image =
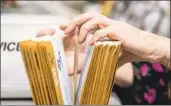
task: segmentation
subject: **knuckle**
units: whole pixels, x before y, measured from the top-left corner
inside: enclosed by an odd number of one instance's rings
[[[81,15],[75,17],[70,21],[70,25],[71,24],[79,25],[81,19]]]
[[[70,23],[77,25],[78,25],[79,19],[78,21],[78,17],[76,17],[72,20],[71,21]]]
[[[70,22],[71,23],[73,23],[77,21],[78,19],[78,17],[73,18]]]
[[[85,24],[81,26],[81,30],[88,31],[89,31],[88,27],[89,26]]]

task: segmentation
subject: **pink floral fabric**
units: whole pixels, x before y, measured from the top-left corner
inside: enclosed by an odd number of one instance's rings
[[[135,99],[136,104],[171,104],[171,101],[169,101],[167,93],[168,87],[168,83],[171,79],[171,71],[162,65],[161,64],[153,63],[142,62],[138,63],[133,63],[134,69],[134,76],[133,95],[135,95],[134,99]]]

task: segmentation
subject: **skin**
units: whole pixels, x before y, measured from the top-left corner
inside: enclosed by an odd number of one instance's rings
[[[68,73],[70,76],[73,75],[74,59],[74,50],[75,40],[75,36],[63,36],[62,39],[64,45],[64,49],[66,57],[66,61],[68,69]],[[56,33],[55,30],[56,29],[49,28],[45,28],[47,29],[42,29],[37,33],[36,37],[39,37],[48,35],[52,36]],[[78,73],[80,73],[83,63],[84,58],[83,60],[83,58],[85,54],[85,51],[84,46],[81,46],[80,55],[79,53],[79,58],[81,58],[78,63],[80,63],[78,69]]]
[[[92,34],[94,35],[88,44],[92,45],[98,40],[107,37],[110,39],[115,40],[119,40],[122,44],[122,53],[120,59],[120,66],[126,63],[130,62],[134,62],[147,61],[155,63],[160,63],[164,65],[170,69],[170,39],[168,38],[156,35],[149,32],[144,31],[128,24],[124,22],[113,20],[106,17],[100,14],[92,13],[85,13],[83,14],[78,16],[71,20],[68,25],[65,26],[65,30],[64,31],[66,35],[74,32],[77,31],[78,35],[78,42],[82,44],[85,40],[89,32],[95,29],[98,29]],[[75,29],[79,28],[79,30]],[[64,26],[63,24],[62,27]]]
[[[133,71],[131,63],[127,63],[123,65],[117,69],[115,77],[115,84],[116,84],[121,87],[126,87],[130,86],[133,82]],[[74,59],[74,46],[75,38],[74,38],[76,34],[75,33],[69,34],[71,35],[64,36],[62,40],[63,40],[64,48],[67,62],[68,72],[68,73],[71,77],[74,73],[73,71],[74,65],[73,63]],[[84,59],[83,57],[85,57],[85,44],[82,44],[80,48],[81,48],[81,50],[79,54],[79,64],[80,62],[78,69],[79,69],[78,72],[79,74],[81,71],[81,69],[83,65]],[[53,36],[55,33],[55,29],[48,28],[40,30],[37,34],[37,37],[39,37],[47,35]],[[61,29],[65,29],[65,27],[61,27]]]
[[[89,32],[93,34],[93,36],[89,42],[90,45],[93,45],[97,40],[102,39],[106,37],[112,40],[119,40],[122,44],[121,53],[117,71],[116,73],[115,82],[118,85],[122,87],[126,87],[132,84],[133,82],[133,70],[130,62],[136,62],[147,61],[155,63],[159,63],[164,65],[170,69],[170,39],[147,32],[139,29],[124,22],[112,20],[102,15],[94,13],[85,13],[72,19],[67,25],[60,25],[60,29],[63,30],[66,36],[63,37],[63,41],[67,60],[67,64],[69,68],[68,72],[70,76],[71,75],[73,74],[73,68],[74,64],[70,61],[73,61],[74,51],[74,45],[76,41],[76,40],[78,36],[78,41],[81,45],[80,47],[79,62],[79,64],[80,62],[78,74],[80,72],[83,64],[84,59],[83,58],[85,55],[85,41]],[[43,29],[38,32],[37,37],[48,35],[54,35],[55,33],[55,29],[49,29],[51,28],[47,29]]]

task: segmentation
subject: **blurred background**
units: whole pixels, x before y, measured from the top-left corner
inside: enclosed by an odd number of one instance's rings
[[[86,12],[90,12],[94,11],[100,13],[109,17],[116,20],[120,20],[125,21],[130,24],[142,29],[170,38],[170,1],[105,1],[107,0],[101,1],[92,0],[78,1],[22,1],[10,0],[1,1],[1,104],[5,105],[6,104],[10,105],[14,104],[19,105],[28,104],[32,104],[30,91],[26,75],[24,69],[21,57],[19,51],[18,42],[21,40],[35,37],[37,32],[38,31],[43,28],[48,28],[50,27],[55,28],[62,33],[58,28],[58,25],[62,23],[66,23],[73,17]],[[113,102],[117,103],[113,99]]]

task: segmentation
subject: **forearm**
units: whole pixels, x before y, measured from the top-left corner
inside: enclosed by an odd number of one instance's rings
[[[170,69],[170,62],[171,60],[170,60],[170,40],[166,42],[166,41],[164,45],[166,45],[166,48],[161,50],[161,52],[163,52],[164,54],[163,57],[162,57],[160,63],[167,67]],[[166,48],[168,48],[167,50]],[[167,46],[168,46],[168,47]]]
[[[123,65],[118,68],[116,72],[115,79],[115,84],[121,87],[127,87],[132,85],[133,81],[133,71],[132,64],[131,63],[127,63]]]

